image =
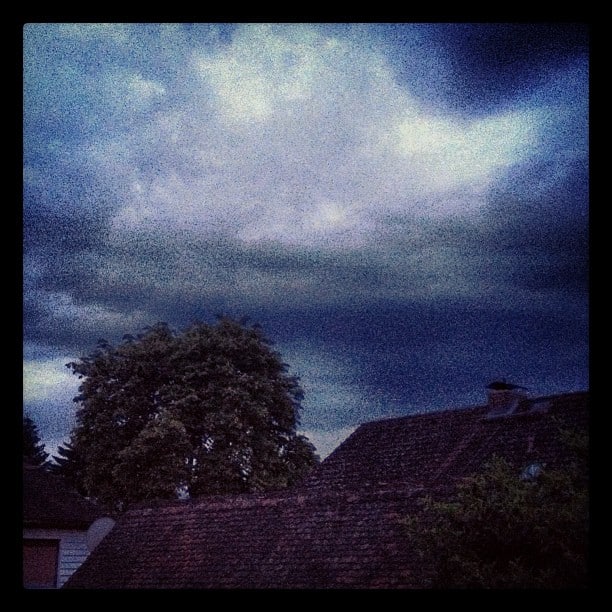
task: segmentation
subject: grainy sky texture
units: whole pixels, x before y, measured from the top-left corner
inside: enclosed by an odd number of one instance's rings
[[[35,24],[24,27],[24,411],[35,420],[50,450],[67,437],[74,421],[77,381],[64,364],[92,350],[100,337],[114,342],[160,320],[180,330],[195,320],[213,321],[218,312],[260,323],[306,391],[301,427],[324,455],[359,423],[380,418],[484,401],[484,385],[502,376],[539,394],[588,389],[588,29],[574,24]]]

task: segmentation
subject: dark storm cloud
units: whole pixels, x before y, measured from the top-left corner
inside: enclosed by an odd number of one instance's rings
[[[551,72],[569,65],[577,59],[587,57],[589,49],[589,26],[581,23],[539,23],[535,24],[501,23],[439,23],[435,24],[419,24],[407,30],[398,25],[384,26],[385,40],[394,51],[395,65],[399,75],[427,101],[434,101],[456,112],[474,114],[486,112],[521,98],[534,89],[543,85]],[[413,72],[411,64],[415,55],[429,56],[430,61],[422,60],[425,71]],[[407,47],[413,50],[411,54],[405,53]]]
[[[92,186],[86,186],[82,177],[64,175],[61,190],[55,181],[49,181],[47,191],[43,194],[30,188],[24,189],[24,196],[28,202],[28,207],[24,211],[24,225],[28,228],[24,235],[24,250],[29,253],[41,253],[43,258],[48,261],[48,249],[58,255],[69,256],[83,250],[100,248],[107,232],[108,211],[100,210],[100,203],[105,201],[104,196]],[[78,265],[78,257],[74,256],[73,265]],[[109,193],[106,201],[113,200]],[[87,202],[91,204],[83,206]]]
[[[509,271],[512,282],[519,286],[545,290],[556,289],[569,295],[580,294],[586,299],[588,292],[589,255],[588,168],[586,160],[579,160],[571,164],[560,174],[557,166],[550,159],[517,170],[493,192],[486,215],[487,227],[487,245],[493,252],[506,253],[513,266]],[[549,189],[542,189],[542,183],[550,183]]]
[[[543,393],[588,387],[588,67],[583,26],[440,24],[273,26],[41,24],[26,30],[24,157],[24,338],[27,406],[47,419],[46,437],[56,439],[58,424],[72,420],[72,409],[61,408],[75,388],[62,364],[92,349],[101,336],[113,342],[161,319],[178,329],[222,312],[261,323],[307,391],[302,426],[310,432],[348,431],[360,422],[395,414],[481,401],[489,379],[504,376]]]
[[[485,388],[491,380],[502,377],[515,380],[541,393],[552,392],[558,384],[565,388],[576,388],[587,383],[579,365],[588,355],[588,332],[586,319],[577,324],[573,317],[561,312],[493,309],[464,303],[412,304],[390,304],[382,302],[361,306],[309,310],[280,318],[271,313],[262,321],[282,346],[289,337],[295,343],[301,334],[311,343],[325,348],[331,362],[339,365],[339,383],[361,390],[359,395],[372,410],[383,407],[380,416],[482,402]],[[357,401],[345,401],[341,411],[326,411],[324,406],[313,406],[318,424],[328,427],[349,425],[363,419],[363,405]],[[297,361],[297,371],[305,367]],[[568,344],[573,346],[572,352],[565,349]]]
[[[527,219],[506,219],[505,224],[459,224],[446,220],[419,224],[416,233],[414,220],[394,221],[395,233],[387,236],[383,249],[364,249],[354,253],[323,253],[277,246],[247,248],[236,242],[183,237],[163,240],[144,234],[93,250],[59,251],[36,282],[38,293],[26,301],[26,314],[31,320],[32,340],[41,341],[46,335],[63,344],[73,341],[82,351],[102,336],[115,340],[157,320],[167,320],[182,328],[195,319],[210,319],[216,312],[272,320],[275,312],[298,334],[313,310],[318,321],[320,307],[332,307],[348,313],[385,300],[398,304],[422,304],[424,308],[435,308],[435,301],[463,295],[464,308],[512,306],[513,298],[523,311],[569,308],[568,292],[577,293],[579,308],[586,295],[587,259],[582,241],[587,236],[553,227],[555,234]],[[355,342],[358,336],[344,335],[337,341],[341,319],[325,334],[331,343]],[[90,325],[82,325],[88,305],[96,307]],[[45,296],[51,299],[51,307],[45,307]]]

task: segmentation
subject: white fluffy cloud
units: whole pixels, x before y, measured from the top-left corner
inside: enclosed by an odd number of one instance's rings
[[[210,50],[198,49],[189,57],[183,87],[168,97],[167,85],[134,73],[123,79],[127,108],[169,98],[144,122],[137,122],[125,133],[96,143],[89,148],[90,162],[122,198],[122,205],[114,220],[116,229],[158,228],[162,231],[192,231],[200,234],[221,233],[249,243],[274,240],[288,245],[355,246],[370,241],[387,214],[431,215],[468,213],[483,206],[491,180],[528,156],[538,143],[537,116],[525,109],[466,121],[434,115],[399,85],[381,53],[345,38],[335,38],[305,25],[285,26],[252,25],[240,27],[229,44]]]
[[[56,357],[58,358],[24,361],[23,368],[23,398],[25,403],[33,403],[53,399],[59,400],[64,399],[74,392],[76,379],[66,367],[66,363],[71,360],[66,357]]]
[[[483,193],[498,173],[529,157],[537,145],[538,139],[534,112],[514,111],[470,121],[467,125],[458,120],[428,116],[424,114],[410,114],[400,120],[390,137],[392,146],[397,154],[408,164],[413,163],[417,167],[416,178],[423,192],[435,194],[466,187]]]

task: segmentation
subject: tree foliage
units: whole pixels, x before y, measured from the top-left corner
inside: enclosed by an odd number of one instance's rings
[[[58,447],[57,451],[58,455],[53,455],[53,462],[49,464],[49,470],[54,473],[60,476],[74,489],[78,491],[81,495],[86,496],[87,492],[83,485],[84,475],[84,463],[82,457],[75,449],[72,439],[65,444]]]
[[[88,494],[116,508],[130,502],[173,497],[179,492],[191,495],[258,491],[288,486],[301,477],[318,460],[309,441],[296,433],[303,394],[297,379],[287,373],[287,368],[258,327],[246,325],[228,318],[222,318],[214,325],[198,323],[177,335],[164,322],[148,328],[137,337],[127,336],[115,347],[102,340],[94,353],[68,365],[83,381],[79,389],[77,425],[73,433],[73,449],[83,461],[82,483]]]
[[[429,497],[424,500],[422,513],[409,517],[405,523],[411,546],[418,556],[424,584],[434,588],[550,589],[583,588],[588,584],[587,548],[588,544],[588,480],[586,435],[564,433],[570,451],[574,452],[574,462],[566,468],[519,473],[504,459],[495,456],[481,473],[465,479],[458,487],[456,495],[451,501],[436,501]]]
[[[29,417],[23,416],[23,461],[28,464],[35,466],[46,466],[48,455],[45,451],[45,446],[41,441],[36,423]]]

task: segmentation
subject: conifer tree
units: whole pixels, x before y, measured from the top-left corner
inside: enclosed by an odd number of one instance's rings
[[[27,416],[23,416],[23,461],[29,465],[38,466],[45,466],[48,458],[48,453],[46,453],[44,444],[41,442],[37,426],[33,420]]]
[[[83,460],[76,451],[71,440],[57,448],[57,455],[53,455],[53,462],[48,464],[50,471],[62,477],[73,489],[77,490],[80,494],[85,496],[86,492],[83,482]]]

